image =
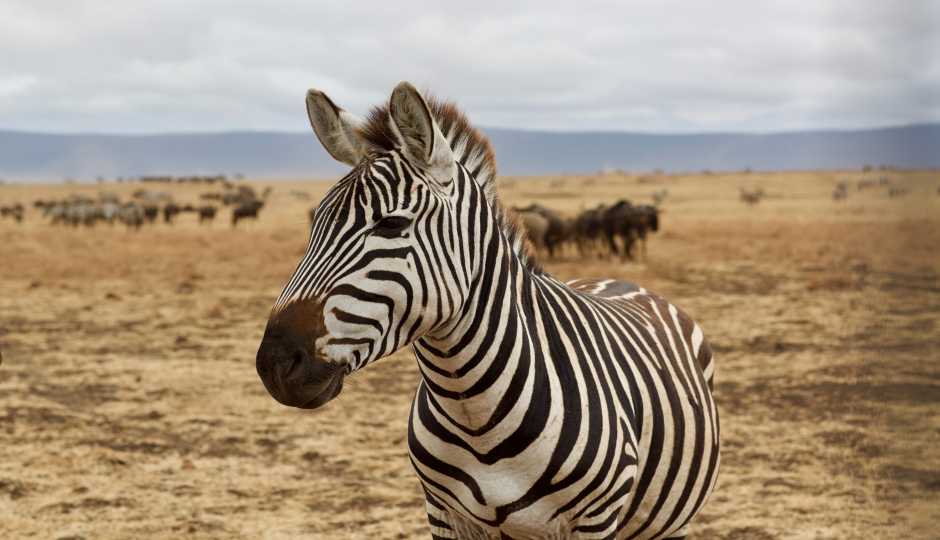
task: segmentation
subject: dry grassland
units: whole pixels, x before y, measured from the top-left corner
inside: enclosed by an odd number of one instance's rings
[[[0,186],[0,202],[30,204],[24,223],[0,222],[0,539],[288,539],[428,539],[421,489],[410,468],[405,443],[408,408],[418,377],[411,353],[402,351],[353,376],[337,402],[312,413],[282,407],[267,395],[254,370],[254,358],[270,307],[306,249],[308,202],[293,199],[290,190],[308,190],[314,202],[330,187],[328,182],[258,182],[275,190],[257,222],[232,229],[225,210],[210,229],[185,213],[173,227],[159,222],[134,234],[122,226],[75,229],[49,226],[31,201],[106,190],[128,194],[141,187],[174,193],[177,201],[195,203],[205,187],[155,185]],[[516,178],[502,192],[509,205],[537,202],[569,214],[622,198],[647,203],[652,192],[668,188],[659,231],[649,239],[646,261],[581,259],[574,251],[545,264],[559,278],[610,277],[631,280],[659,293],[689,312],[705,330],[717,355],[716,390],[723,430],[723,464],[716,492],[691,530],[694,539],[837,539],[938,538],[940,518],[940,172],[892,171],[887,175],[908,194],[892,200],[883,186],[856,192],[855,180],[881,176],[854,172],[744,174],[570,177],[554,188],[555,178]],[[754,207],[738,202],[738,187],[763,188],[768,196]],[[837,181],[852,182],[847,202],[835,202],[830,195]]]

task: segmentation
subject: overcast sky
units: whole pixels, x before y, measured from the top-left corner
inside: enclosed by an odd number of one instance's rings
[[[1,0],[0,5],[0,129],[71,133],[152,133],[248,130],[308,131],[303,100],[307,87],[322,89],[342,108],[361,116],[371,105],[384,101],[397,82],[406,79],[457,101],[479,126],[553,131],[716,132],[771,132],[810,129],[852,129],[940,121],[940,2],[935,0],[633,1],[585,2],[482,0],[459,2],[409,0],[368,2],[173,0]]]

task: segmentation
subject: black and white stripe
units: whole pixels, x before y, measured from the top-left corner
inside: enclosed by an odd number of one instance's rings
[[[315,91],[308,93],[308,109],[315,132],[332,156],[355,167],[319,204],[306,254],[273,308],[257,358],[258,372],[271,395],[286,405],[315,409],[339,394],[345,375],[411,343],[423,377],[414,399],[409,426],[409,447],[414,468],[424,486],[432,538],[485,539],[562,538],[605,539],[682,537],[714,487],[719,463],[719,429],[712,389],[712,353],[698,325],[673,305],[634,284],[607,280],[581,280],[565,284],[541,270],[529,255],[524,235],[495,195],[495,164],[487,142],[449,105],[422,98],[410,83],[402,83],[393,93],[388,108],[374,111],[366,123],[358,120]]]

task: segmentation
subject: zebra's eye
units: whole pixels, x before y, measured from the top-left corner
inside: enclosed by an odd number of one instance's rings
[[[411,220],[405,217],[399,216],[392,216],[381,219],[376,225],[373,232],[382,236],[396,236],[410,224]]]

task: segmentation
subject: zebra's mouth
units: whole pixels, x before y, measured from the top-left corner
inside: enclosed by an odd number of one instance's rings
[[[305,404],[299,407],[302,409],[316,409],[326,404],[340,394],[343,386],[343,382],[347,373],[347,369],[336,369],[332,377],[326,387],[316,396]]]

